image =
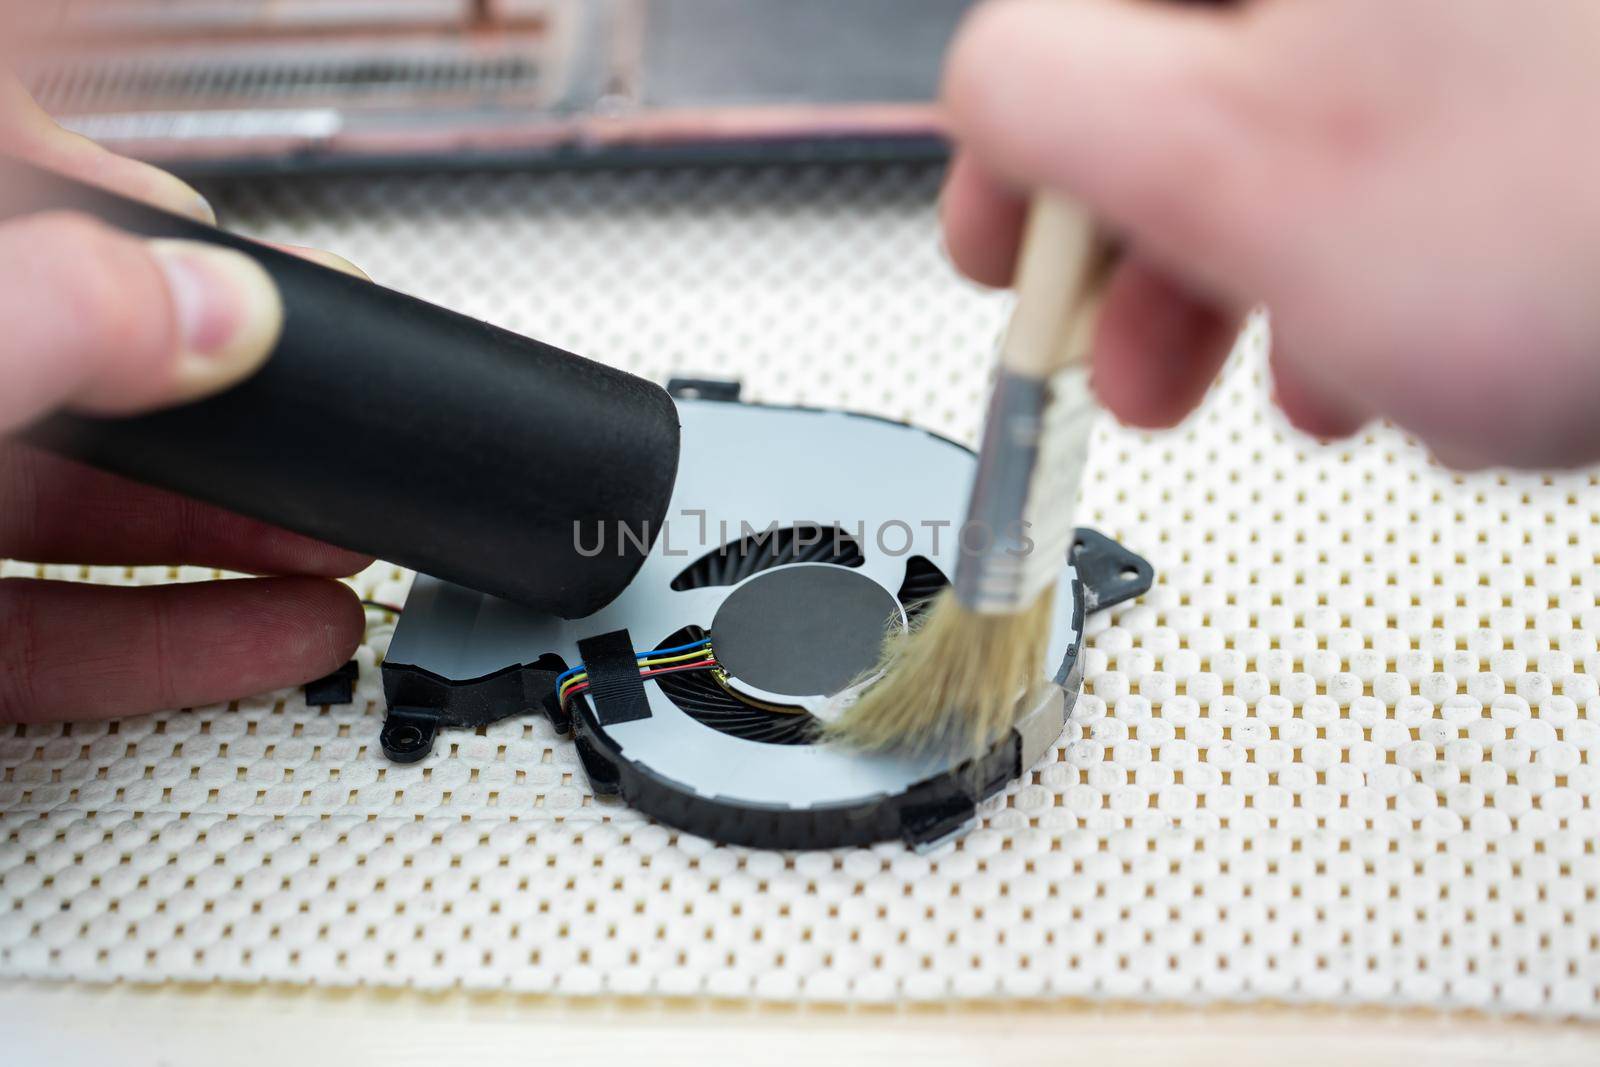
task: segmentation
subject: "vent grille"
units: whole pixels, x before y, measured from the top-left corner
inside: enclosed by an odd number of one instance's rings
[[[362,51],[307,58],[304,53],[273,55],[186,54],[118,60],[88,57],[67,58],[33,72],[26,82],[36,99],[50,112],[66,114],[156,108],[210,108],[319,102],[382,104],[437,97],[498,98],[533,95],[543,89],[545,65],[530,44],[526,48],[489,55]]]
[[[713,550],[686,567],[669,585],[675,591],[736,584],[756,573],[780,566],[797,563],[826,563],[855,568],[862,566],[865,560],[860,543],[840,527],[804,524],[795,526],[761,530]]]
[[[897,595],[906,612],[908,620],[914,622],[929,608],[932,599],[950,585],[945,575],[933,562],[925,557],[919,555],[910,557],[906,562],[905,576]]]

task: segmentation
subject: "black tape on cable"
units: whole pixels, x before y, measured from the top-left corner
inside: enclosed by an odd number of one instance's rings
[[[599,723],[606,726],[649,718],[651,712],[629,633],[624,629],[578,641],[578,647],[588,678],[587,698],[593,703]]]

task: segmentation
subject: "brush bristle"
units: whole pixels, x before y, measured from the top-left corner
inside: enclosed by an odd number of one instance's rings
[[[863,693],[860,699],[827,728],[827,734],[855,747],[866,749],[944,750],[959,756],[974,756],[988,750],[1014,723],[1024,698],[1041,680],[1053,609],[1053,589],[1042,594],[1032,606],[1014,615],[988,615],[969,611],[948,588],[931,604],[914,630],[892,634],[886,641],[877,669],[883,676]]]

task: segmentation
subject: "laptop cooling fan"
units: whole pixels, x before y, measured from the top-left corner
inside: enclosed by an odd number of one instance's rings
[[[742,404],[732,383],[674,382],[683,431],[679,474],[664,527],[633,581],[620,596],[592,616],[569,621],[419,574],[381,669],[388,706],[380,743],[390,760],[410,763],[427,757],[441,728],[478,726],[517,714],[544,713],[561,733],[571,732],[591,786],[677,828],[726,843],[779,848],[835,847],[895,839],[926,847],[965,831],[978,805],[1040,759],[1059,737],[1080,687],[1078,655],[1084,615],[1143,593],[1153,580],[1150,565],[1099,534],[1080,529],[1058,593],[1050,647],[1053,676],[1010,734],[982,757],[962,763],[934,754],[862,753],[822,740],[820,722],[875,662],[885,626],[907,626],[953,571],[975,456],[958,444],[901,424],[851,413]],[[574,529],[581,552],[605,552],[631,532],[597,526]]]

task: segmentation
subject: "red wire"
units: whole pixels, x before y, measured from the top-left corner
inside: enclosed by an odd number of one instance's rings
[[[718,665],[714,659],[708,659],[680,665],[648,669],[640,673],[641,679],[662,675],[686,671],[707,669]],[[563,704],[579,693],[588,689],[590,684],[586,681],[573,686],[567,691],[563,700]]]
[[[719,666],[714,659],[700,662],[657,668],[652,668],[641,673],[641,678],[647,678],[661,674],[667,674],[690,670],[703,669]]]

